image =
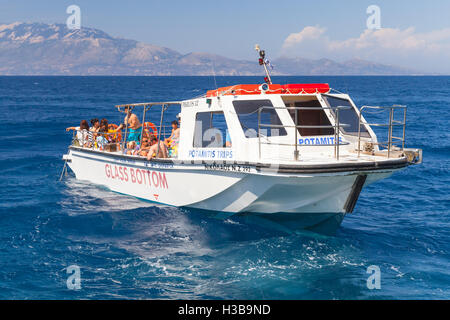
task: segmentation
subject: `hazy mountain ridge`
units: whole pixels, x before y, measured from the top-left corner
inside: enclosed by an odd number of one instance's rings
[[[82,28],[78,30],[69,30],[64,24],[20,23],[16,23],[0,25],[0,75],[213,75],[262,75],[262,69],[257,63],[256,56],[254,61],[236,60],[213,54],[196,52],[187,54],[183,54],[171,49],[127,39],[115,38],[100,30],[91,28]],[[274,75],[375,75],[379,74],[390,75],[418,74],[412,70],[355,59],[341,63],[327,59],[312,60],[312,59],[281,57],[272,61]]]

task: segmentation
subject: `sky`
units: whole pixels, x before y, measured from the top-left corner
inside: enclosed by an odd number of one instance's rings
[[[326,58],[343,61],[355,58],[410,68],[426,72],[450,73],[450,0],[419,1],[415,0],[308,0],[238,0],[219,1],[211,0],[130,0],[126,1],[80,0],[0,0],[0,23],[24,22],[64,23],[69,16],[65,9],[71,4],[79,5],[81,11],[81,26],[100,29],[116,37],[132,39],[177,50],[182,53],[205,52],[219,54],[230,58],[252,60],[256,57],[254,46],[257,42],[265,50],[270,58],[285,57],[301,57],[315,59]],[[368,29],[367,20],[372,14],[366,11],[371,4],[380,8],[380,29]]]

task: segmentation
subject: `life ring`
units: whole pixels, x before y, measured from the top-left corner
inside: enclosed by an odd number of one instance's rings
[[[119,131],[115,133],[112,137],[115,141],[120,142],[118,141],[122,141],[122,137],[121,130],[119,130]],[[116,130],[118,127],[118,125],[114,124],[109,124],[108,127],[109,130],[107,131],[112,130]]]
[[[148,130],[151,129],[152,129],[153,133],[152,134],[156,137],[158,136],[158,132],[156,126],[151,122],[145,122],[144,125],[144,130],[150,131]]]

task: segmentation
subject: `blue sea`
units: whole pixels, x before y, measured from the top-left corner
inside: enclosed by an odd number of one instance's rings
[[[450,77],[274,77],[275,83],[328,82],[333,88],[350,94],[358,106],[403,104],[408,106],[407,146],[424,148],[424,164],[410,167],[364,189],[353,213],[348,214],[334,236],[304,232],[286,233],[236,219],[217,220],[198,212],[148,203],[76,180],[71,172],[59,182],[63,164],[62,158],[71,140],[71,135],[65,132],[66,127],[78,125],[81,119],[102,118],[118,123],[124,118],[113,106],[120,103],[175,100],[198,96],[215,87],[243,83],[261,83],[262,77],[109,77],[0,77],[0,299],[450,299]],[[72,291],[67,285],[67,267],[79,266],[81,289]],[[380,289],[369,289],[367,284],[371,265],[380,269]]]

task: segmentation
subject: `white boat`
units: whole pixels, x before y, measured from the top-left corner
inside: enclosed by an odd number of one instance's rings
[[[203,96],[182,101],[140,103],[115,106],[120,110],[129,107],[145,120],[156,108],[160,122],[156,129],[159,140],[163,139],[164,119],[168,108],[177,108],[182,120],[177,154],[173,157],[147,159],[141,156],[124,154],[124,140],[119,143],[116,151],[107,151],[96,148],[71,145],[63,158],[78,179],[105,186],[113,191],[146,200],[173,206],[206,210],[221,217],[237,215],[267,219],[291,228],[319,230],[323,227],[338,226],[346,214],[353,211],[362,188],[412,164],[422,163],[422,150],[405,148],[406,106],[364,106],[358,109],[349,95],[331,90],[327,84],[272,84],[268,72],[265,84],[257,85],[238,85],[210,90]],[[387,122],[369,124],[362,114],[368,111],[386,112]],[[385,128],[387,140],[381,142],[373,130],[373,126]]]

